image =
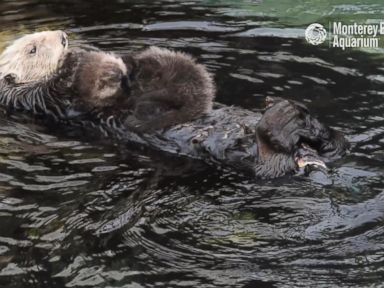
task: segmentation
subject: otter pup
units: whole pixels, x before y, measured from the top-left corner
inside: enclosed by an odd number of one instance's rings
[[[200,117],[211,110],[214,97],[215,97],[215,86],[212,77],[203,65],[196,63],[195,59],[186,54],[156,47],[150,47],[142,52],[124,57],[122,57],[127,67],[129,76],[127,80],[127,86],[130,92],[125,105],[129,108],[133,110],[133,116],[128,119],[126,124],[143,132],[148,132],[172,126],[176,124],[184,123]]]
[[[119,109],[127,109],[132,111],[132,115],[126,119],[125,124],[135,131],[147,133],[193,120],[203,115],[211,110],[215,92],[215,86],[212,78],[203,65],[199,64],[190,56],[186,54],[156,47],[151,47],[141,52],[123,57],[128,76],[124,78],[123,84],[126,94],[119,101],[105,97],[98,96],[95,90],[91,96],[82,95],[82,103],[90,109],[94,106],[102,107],[104,105],[113,108],[115,115]],[[99,71],[98,64],[91,61],[85,61],[89,64],[85,70],[84,75],[89,74],[88,70],[93,71]],[[99,79],[98,75],[90,74],[92,78]],[[85,82],[84,77],[75,77]],[[109,67],[111,74],[113,68]]]

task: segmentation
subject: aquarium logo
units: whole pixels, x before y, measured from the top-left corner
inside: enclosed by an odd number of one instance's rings
[[[384,22],[380,22],[379,24],[360,24],[356,23],[348,24],[344,24],[341,22],[334,22],[330,24],[330,28],[332,27],[333,32],[332,38],[330,42],[330,47],[341,48],[343,51],[347,48],[379,48],[380,35],[384,35]]]
[[[318,45],[322,43],[326,40],[327,34],[327,32],[323,26],[323,25],[317,23],[313,23],[308,26],[305,31],[305,37],[308,43],[309,43],[313,45]]]

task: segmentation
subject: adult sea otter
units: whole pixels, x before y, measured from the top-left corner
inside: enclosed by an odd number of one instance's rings
[[[130,75],[134,71],[133,77],[140,75],[140,71],[146,71],[144,80],[168,87],[166,81],[159,76],[159,63],[152,59],[143,62],[139,57],[124,57],[125,62],[118,56],[102,52],[91,52],[67,49],[66,36],[60,31],[41,32],[37,35],[44,38],[44,33],[54,33],[56,40],[49,40],[53,55],[60,55],[50,59],[49,69],[46,74],[34,70],[43,70],[40,66],[26,64],[33,78],[29,79],[20,77],[22,68],[12,62],[23,65],[18,58],[18,53],[25,53],[25,49],[16,50],[11,44],[0,57],[0,99],[1,105],[11,109],[18,108],[38,114],[49,115],[60,120],[69,120],[71,125],[79,125],[100,131],[121,141],[134,142],[160,150],[200,159],[208,163],[225,165],[250,172],[260,178],[275,178],[295,171],[301,163],[305,163],[309,158],[319,160],[321,156],[333,158],[344,155],[348,145],[342,134],[324,125],[311,115],[306,107],[300,103],[283,99],[268,99],[267,111],[263,115],[243,109],[231,107],[223,107],[210,111],[211,98],[204,99],[206,109],[201,110],[202,117],[192,121],[183,118],[166,126],[166,130],[148,131],[134,128],[130,123],[150,123],[145,119],[138,119],[137,110],[131,106],[137,107],[138,103],[148,102],[150,109],[155,108],[151,122],[159,120],[170,111],[179,109],[164,101],[164,94],[149,93],[148,97],[134,94],[134,101],[130,101],[131,81]],[[79,80],[83,72],[88,75],[89,82],[85,83]],[[99,57],[104,58],[107,54],[109,61],[88,61]],[[207,85],[210,95],[215,91],[210,81]],[[168,61],[179,56],[167,52]],[[102,98],[97,92],[99,88],[106,92]],[[32,47],[29,52],[40,57]],[[102,86],[97,86],[100,79],[104,79]],[[82,89],[90,93],[78,93]],[[169,88],[176,83],[170,81]],[[17,66],[16,70],[6,68]],[[36,43],[45,45],[44,41]],[[21,52],[8,53],[13,50]],[[49,47],[43,46],[49,52]],[[97,113],[91,113],[96,109]]]

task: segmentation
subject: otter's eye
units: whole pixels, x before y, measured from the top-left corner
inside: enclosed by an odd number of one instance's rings
[[[37,50],[36,46],[32,46],[34,47],[29,51],[29,54],[35,54]]]

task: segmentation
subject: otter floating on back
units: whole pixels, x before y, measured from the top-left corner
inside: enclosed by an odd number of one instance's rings
[[[310,115],[306,107],[298,103],[281,99],[274,101],[263,116],[246,110],[229,107],[214,110],[206,117],[202,117],[185,125],[177,125],[210,111],[215,89],[211,78],[205,69],[188,56],[156,48],[152,48],[126,58],[124,65],[122,59],[108,53],[67,48],[66,38],[61,31],[36,33],[17,40],[0,55],[2,65],[0,79],[0,104],[9,108],[20,108],[44,115],[48,114],[58,119],[79,119],[117,138],[142,144],[157,149],[201,159],[208,163],[218,163],[249,171],[262,178],[274,178],[296,170],[300,160],[305,158],[308,151],[303,148],[305,144],[312,148],[315,158],[319,155],[327,157],[340,156],[344,154],[348,144],[342,134],[322,124]],[[137,135],[132,130],[149,131],[169,126],[174,125],[163,133]],[[38,52],[48,51],[53,43],[49,64],[40,67],[35,65],[50,54]],[[82,118],[84,112],[88,116],[92,116],[92,112],[101,110],[106,113],[94,118]],[[20,59],[30,56],[32,61],[19,61],[18,53],[24,53]],[[23,62],[30,74],[21,71]],[[127,107],[134,112],[124,111]],[[36,47],[28,45],[33,42]]]

